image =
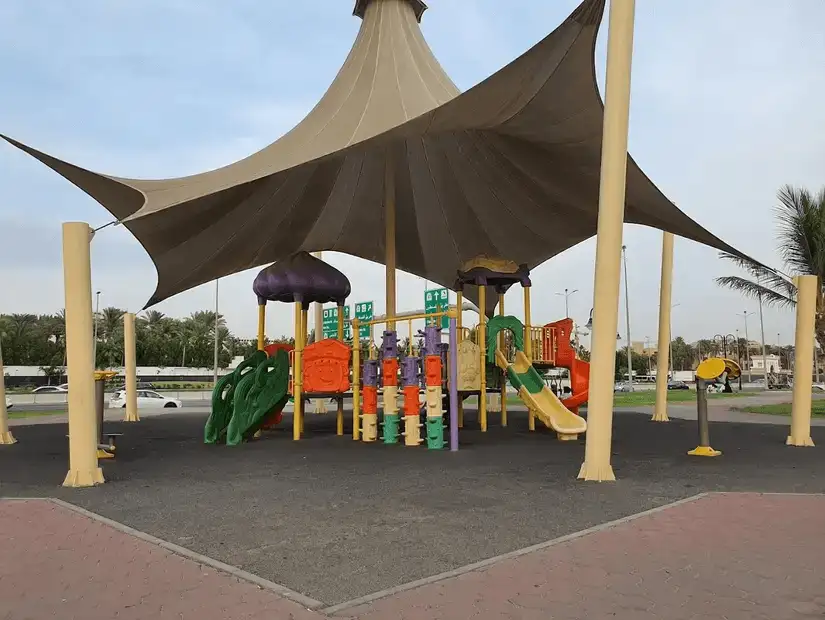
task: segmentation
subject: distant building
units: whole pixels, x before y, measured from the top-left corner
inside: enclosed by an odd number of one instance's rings
[[[750,359],[751,365],[750,370],[764,370],[766,365],[769,372],[772,368],[776,372],[782,371],[782,361],[779,355],[772,354],[766,355],[765,358],[760,354],[751,353]]]
[[[642,355],[651,356],[656,354],[657,350],[656,343],[649,341],[647,343],[644,341],[633,341],[631,344],[632,351],[638,355]],[[625,341],[625,348],[626,346],[626,339]]]

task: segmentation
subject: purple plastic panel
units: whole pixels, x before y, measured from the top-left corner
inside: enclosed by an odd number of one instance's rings
[[[366,360],[363,365],[362,381],[364,386],[371,386],[378,387],[378,360]]]
[[[398,341],[395,330],[386,330],[383,332],[382,345],[382,358],[388,359],[397,358],[398,356]]]
[[[425,327],[424,336],[424,356],[431,356],[440,355],[440,343],[441,339],[439,326],[429,325]]]
[[[406,357],[401,362],[401,369],[402,387],[417,385],[419,380],[419,359],[416,357]]]
[[[350,282],[344,274],[332,266],[306,252],[298,252],[283,260],[277,262],[262,270],[256,277],[253,284],[253,290],[257,296],[259,304],[263,305],[267,301],[275,301],[288,303],[299,302],[306,304],[313,302],[325,303],[332,302],[342,305],[351,292]]]

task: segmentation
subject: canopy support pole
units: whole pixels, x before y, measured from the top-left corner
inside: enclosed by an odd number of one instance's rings
[[[815,353],[815,321],[818,292],[818,277],[813,275],[805,275],[796,277],[797,292],[795,346],[795,364],[790,434],[787,439],[787,445],[802,447],[814,445],[810,433],[811,423],[813,357]]]
[[[590,382],[590,402],[588,406],[588,426],[586,438],[585,457],[578,478],[591,481],[611,481],[616,479],[610,462],[613,410],[613,394],[618,313],[622,238],[626,191],[627,150],[635,0],[613,0],[610,5],[606,89],[603,131],[594,287],[594,317]]]
[[[672,337],[670,333],[672,297],[672,282],[674,247],[674,237],[672,233],[663,231],[660,293],[659,321],[657,353],[656,400],[652,421],[659,422],[666,422],[670,420],[667,414],[667,393],[669,358],[669,344]]]
[[[124,422],[136,422],[140,421],[137,405],[136,358],[136,337],[135,326],[136,318],[134,313],[125,313],[123,317],[124,323],[124,341],[125,373],[126,407]]]
[[[90,245],[93,235],[92,229],[85,222],[69,222],[62,225],[65,299],[65,330],[69,389],[68,400],[69,454],[69,470],[62,486],[69,487],[88,487],[105,482],[103,473],[98,463],[97,450],[98,442],[95,403],[91,270]]]
[[[386,302],[387,330],[395,330],[396,325],[394,320],[396,313],[396,210],[395,181],[391,158],[388,156],[385,168],[384,194],[385,212],[385,248]]]
[[[501,426],[506,427],[508,422],[507,409],[507,393],[506,389],[507,379],[506,373],[501,370],[501,380],[502,382],[500,387],[501,409]],[[498,340],[497,344],[502,353],[506,355],[505,348],[505,333],[502,329],[499,333],[497,338]],[[504,303],[504,294],[499,292],[498,296],[499,316],[505,316]]]
[[[10,445],[16,443],[16,440],[9,429],[8,422],[8,413],[5,400],[5,389],[4,370],[2,354],[2,343],[0,338],[0,445]]]

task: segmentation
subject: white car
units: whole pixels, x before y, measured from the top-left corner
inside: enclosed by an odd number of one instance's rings
[[[33,390],[32,393],[36,394],[47,393],[68,393],[68,387],[67,383],[62,385],[56,386],[49,385],[45,386],[41,386]]]
[[[13,406],[13,404],[10,398],[11,397],[6,396],[5,399],[5,403],[7,410],[12,408]]]
[[[179,400],[164,396],[155,391],[147,390],[137,390],[137,404],[138,408],[181,408],[183,403]],[[113,394],[109,402],[109,408],[126,408],[126,390],[119,390]]]

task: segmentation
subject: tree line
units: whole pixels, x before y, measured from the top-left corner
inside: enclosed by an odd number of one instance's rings
[[[187,367],[211,368],[213,364],[216,321],[214,311],[198,311],[185,318],[173,318],[151,309],[136,318],[136,353],[138,366]],[[66,362],[65,331],[65,312],[61,311],[55,314],[18,314],[0,315],[0,337],[2,341],[3,357],[5,365],[38,366],[49,376],[62,375]],[[123,317],[126,310],[108,306],[95,317],[96,345],[96,368],[120,367],[124,364]],[[257,347],[257,342],[239,339],[230,332],[222,315],[218,315],[217,326],[218,331],[219,367],[226,368],[234,357],[251,355]],[[282,337],[278,341],[293,341]]]

